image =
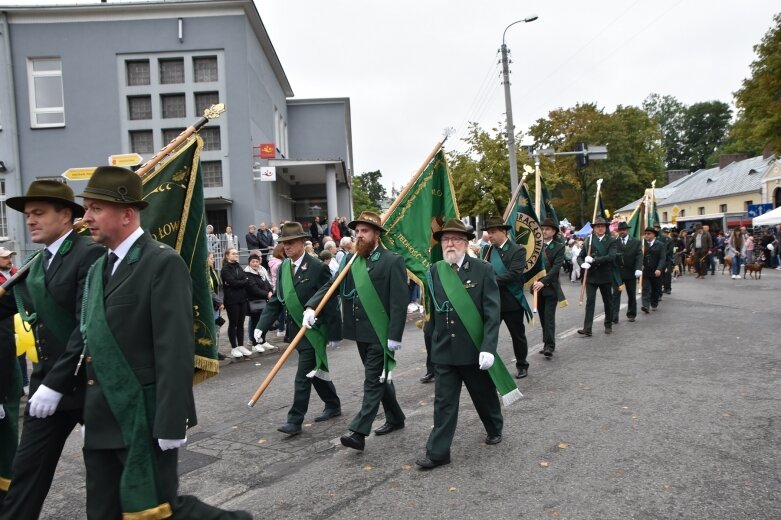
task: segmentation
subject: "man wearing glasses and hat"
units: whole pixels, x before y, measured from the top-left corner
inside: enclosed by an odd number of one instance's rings
[[[386,423],[374,431],[376,435],[384,435],[405,427],[405,416],[396,398],[395,388],[391,379],[391,372],[395,364],[394,353],[402,348],[401,341],[406,322],[408,298],[408,290],[406,268],[402,257],[384,248],[380,242],[380,235],[386,231],[382,226],[380,216],[373,212],[365,211],[358,218],[347,225],[356,232],[355,252],[344,257],[340,270],[353,254],[357,255],[349,272],[340,284],[344,338],[356,341],[359,354],[365,369],[363,402],[360,410],[349,426],[349,431],[340,438],[342,445],[363,452],[365,445],[365,437],[370,433],[372,423],[382,402]],[[314,311],[333,282],[334,278],[305,303],[306,308],[303,319],[304,326],[310,328],[314,326],[316,318]]]
[[[83,193],[85,213],[82,222],[87,225],[94,240],[109,249],[93,265],[86,279],[81,331],[51,373],[64,377],[84,370],[87,380],[84,410],[84,458],[86,469],[87,515],[89,519],[120,518],[124,515],[148,518],[251,518],[248,513],[222,511],[191,496],[178,496],[177,449],[185,444],[187,428],[197,424],[192,390],[194,343],[191,277],[186,263],[175,250],[154,240],[140,226],[141,212],[148,204],[143,198],[141,178],[129,169],[107,166],[96,168]]]
[[[72,336],[78,333],[78,321],[81,309],[83,284],[90,266],[106,250],[88,238],[81,236],[73,230],[73,221],[84,214],[83,208],[75,202],[73,191],[65,183],[49,180],[41,180],[32,182],[24,196],[11,197],[5,202],[8,207],[23,213],[31,241],[45,247],[33,260],[25,280],[14,286],[13,292],[0,299],[0,317],[8,317],[18,312],[33,332],[39,357],[30,378],[30,397],[24,419],[21,438],[14,462],[12,482],[0,510],[0,519],[38,518],[50,486],[65,442],[77,423],[82,422],[84,394],[84,378],[61,377],[54,373],[54,366],[63,355]]]

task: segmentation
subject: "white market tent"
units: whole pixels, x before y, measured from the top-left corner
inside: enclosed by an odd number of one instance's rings
[[[752,219],[752,224],[754,227],[759,226],[766,226],[770,225],[781,224],[781,207],[778,207],[771,211],[770,211]]]

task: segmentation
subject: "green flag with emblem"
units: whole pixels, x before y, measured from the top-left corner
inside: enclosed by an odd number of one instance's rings
[[[516,191],[516,195],[505,214],[505,224],[510,225],[509,236],[517,244],[526,249],[526,265],[524,277],[525,281],[524,288],[530,288],[533,283],[546,275],[542,257],[543,238],[542,231],[527,188],[526,184],[522,183]]]
[[[539,188],[541,191],[542,206],[541,204],[539,219],[543,222],[546,218],[550,218],[558,225],[560,221],[554,208],[552,202],[552,197],[541,176],[539,178]]]
[[[141,214],[141,226],[156,240],[170,246],[178,251],[189,267],[192,282],[194,333],[195,338],[194,383],[198,383],[218,373],[216,335],[207,261],[206,227],[203,182],[200,169],[200,154],[203,147],[203,139],[196,134],[179,148],[174,154],[143,178],[144,199],[150,204]]]
[[[627,225],[629,226],[629,236],[643,241],[644,236],[645,204],[645,199],[642,200],[635,209],[630,217],[627,221]]]

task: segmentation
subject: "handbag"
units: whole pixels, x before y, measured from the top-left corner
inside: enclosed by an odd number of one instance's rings
[[[249,314],[258,314],[262,312],[265,308],[267,303],[265,300],[248,300]]]

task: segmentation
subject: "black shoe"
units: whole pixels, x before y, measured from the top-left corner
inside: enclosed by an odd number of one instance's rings
[[[418,380],[422,383],[428,383],[434,380],[435,376],[436,375],[432,372],[428,372],[422,377]]]
[[[503,435],[500,434],[496,435],[487,435],[485,439],[485,444],[490,445],[494,445],[499,444],[502,440],[502,436]]]
[[[547,348],[543,350],[543,353],[546,358],[551,358],[553,354],[553,350],[551,349],[547,349]]]
[[[433,460],[427,457],[418,459],[414,462],[423,469],[432,469],[439,466],[445,465],[450,463],[450,459],[442,460]]]
[[[399,425],[400,424],[394,424],[387,422],[385,424],[375,430],[374,433],[379,436],[385,435],[397,430],[403,429],[405,425],[403,423]]]
[[[605,327],[605,334],[612,334],[612,327]]]
[[[526,368],[519,368],[516,377],[515,375],[516,379],[521,379],[527,377],[528,373],[528,369]]]
[[[664,292],[665,294],[670,295],[671,295],[671,290],[668,290]]]
[[[545,354],[545,350],[547,349],[544,348],[542,349],[541,349],[537,352],[540,354]]]
[[[277,429],[278,432],[284,433],[290,436],[294,436],[299,434],[303,431],[300,425],[289,423],[287,423]]]
[[[647,314],[650,312],[648,308],[644,306],[641,306],[641,311]]]
[[[322,422],[342,415],[340,407],[335,409],[324,409],[322,413],[314,418],[314,422]]]
[[[632,317],[628,317],[627,320],[630,322],[635,322],[635,318],[633,315]]]
[[[576,333],[583,335],[587,337],[591,337],[592,335],[592,331],[589,329],[580,329],[576,331],[578,332]]]
[[[613,324],[618,324],[619,322],[619,320],[617,319],[615,319],[613,320],[612,321]]]
[[[225,360],[226,358],[227,357],[223,354],[218,352],[218,360]]]
[[[354,449],[359,451],[363,451],[365,446],[365,436],[359,433],[350,431],[340,437],[341,444],[346,447]]]

